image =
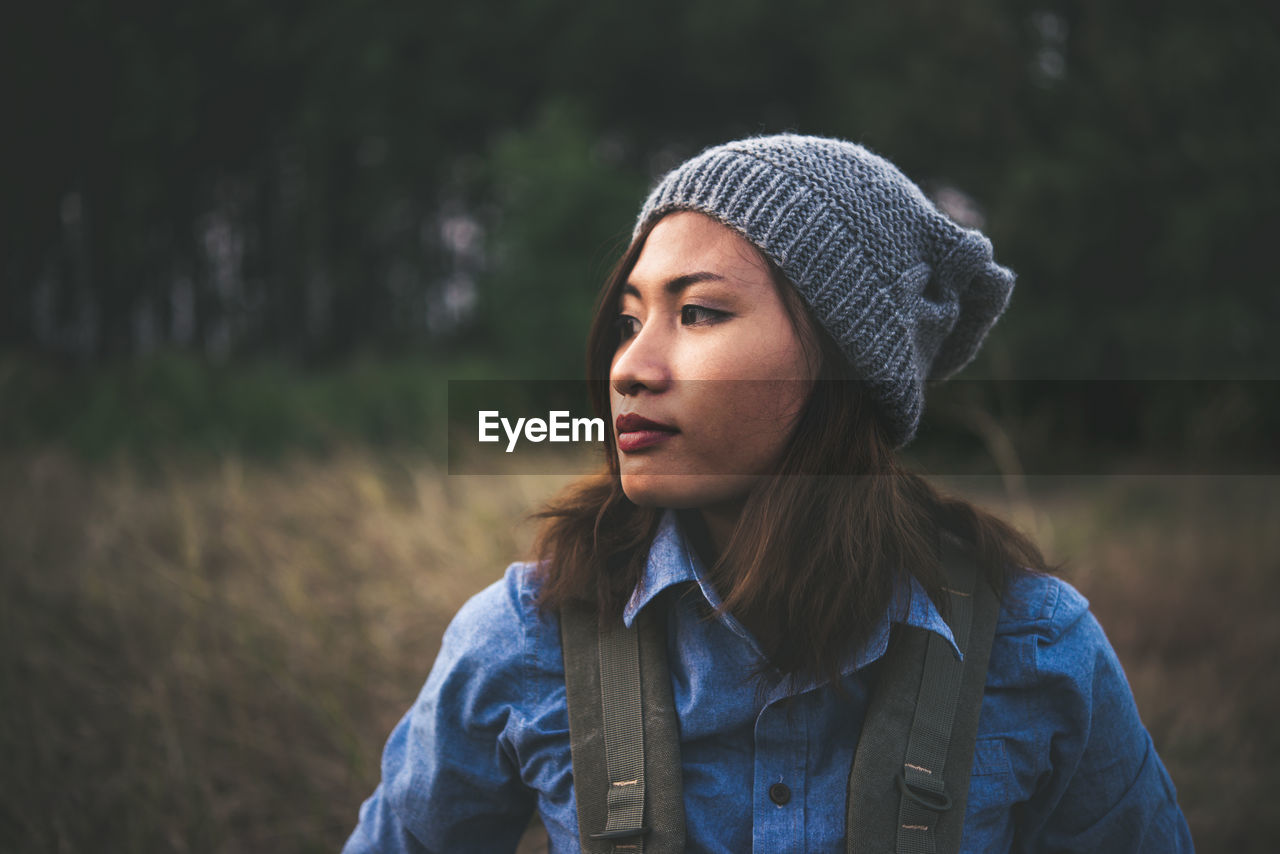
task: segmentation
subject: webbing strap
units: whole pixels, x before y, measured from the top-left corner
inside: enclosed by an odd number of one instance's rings
[[[948,624],[965,658],[958,660],[947,642],[931,631],[899,624],[894,627],[887,653],[876,666],[880,676],[872,692],[850,775],[847,809],[846,851],[850,854],[881,854],[885,852],[947,854],[960,851],[969,780],[991,645],[1000,608],[998,599],[962,546],[948,534],[942,534],[940,548],[949,594]]]
[[[643,826],[645,791],[644,746],[638,635],[637,627],[626,628],[621,622],[599,628],[598,643],[601,677],[600,688],[603,714],[604,748],[609,784],[607,795],[607,821],[603,831],[592,834],[593,838],[614,840],[614,851],[643,853]]]
[[[938,815],[952,807],[944,778],[964,666],[944,639],[935,633],[929,637],[915,711],[900,779],[901,796],[895,854],[937,854],[936,828]],[[968,649],[973,610],[973,596],[977,572],[958,572],[954,561],[944,560],[949,582],[949,623],[957,646],[963,652]]]
[[[606,828],[623,829],[614,816],[627,812],[631,786],[615,787],[611,783],[643,778],[644,854],[681,854],[685,839],[679,733],[667,657],[667,636],[662,602],[654,602],[640,612],[630,636],[638,641],[639,672],[625,677],[634,684],[638,681],[643,733],[631,743],[642,745],[643,769],[633,777],[623,772],[617,763],[637,761],[628,748],[606,747],[606,733],[619,730],[605,718],[616,718],[613,688],[605,688],[610,671],[635,667],[634,649],[617,656],[602,651],[601,640],[611,633],[600,631],[594,607],[578,604],[563,607],[560,616],[575,801],[579,825],[579,845],[583,854],[614,854],[639,851],[640,837],[633,834],[617,839],[603,837]],[[635,722],[634,696],[629,689],[621,691],[621,708],[631,709],[620,716]],[[631,640],[620,638],[623,647],[631,647]]]

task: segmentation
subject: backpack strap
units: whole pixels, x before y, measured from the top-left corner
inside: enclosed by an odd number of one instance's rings
[[[681,763],[675,709],[666,657],[665,609],[659,601],[642,610],[630,630],[619,619],[600,626],[594,606],[576,603],[561,608],[560,617],[575,794],[581,850],[586,854],[677,854],[685,848]]]
[[[897,854],[933,854],[959,851],[974,748],[989,655],[1000,606],[994,593],[959,542],[943,533],[941,545],[949,599],[948,624],[965,659],[957,659],[949,644],[935,633],[913,627],[897,625],[881,668],[880,682],[873,691],[850,776],[847,815],[846,851],[850,854],[893,852]]]

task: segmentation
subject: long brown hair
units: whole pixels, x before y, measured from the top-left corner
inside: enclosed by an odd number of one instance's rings
[[[1019,568],[1049,570],[1036,544],[1000,519],[962,499],[943,495],[923,477],[902,468],[865,390],[831,336],[816,323],[794,287],[773,260],[759,252],[803,342],[820,350],[820,372],[775,472],[750,490],[736,527],[720,555],[708,555],[710,580],[723,600],[722,609],[732,613],[755,635],[773,667],[792,677],[836,677],[848,652],[863,645],[888,608],[901,603],[893,595],[913,575],[936,603],[943,603],[943,585],[938,553],[938,527],[946,528],[967,542],[997,593],[1004,592],[1008,573]],[[534,548],[541,578],[538,606],[549,611],[574,600],[594,601],[602,618],[617,618],[640,579],[662,510],[635,506],[622,490],[613,431],[606,428],[606,471],[573,484],[534,516],[544,521]],[[621,292],[653,224],[635,237],[608,277],[598,299],[588,341],[587,370],[595,412],[611,423],[608,376],[619,341],[616,319]],[[683,519],[696,527],[698,514],[684,514]]]

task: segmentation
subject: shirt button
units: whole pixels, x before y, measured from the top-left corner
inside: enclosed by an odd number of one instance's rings
[[[791,800],[791,792],[788,786],[782,783],[776,783],[771,785],[768,791],[770,799],[776,804],[780,806],[786,805]]]

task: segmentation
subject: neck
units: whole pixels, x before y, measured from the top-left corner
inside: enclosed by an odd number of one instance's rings
[[[740,513],[736,511],[731,513],[702,511],[702,516],[709,536],[715,552],[716,557],[723,553],[737,524]]]
[[[680,510],[681,521],[692,543],[706,567],[710,569],[724,552],[738,522],[743,507],[739,504],[732,507],[721,507]]]

